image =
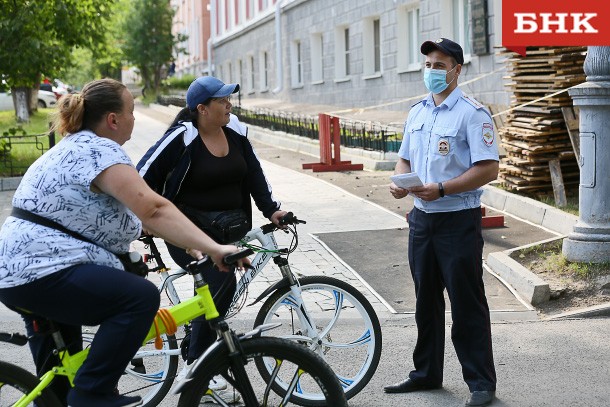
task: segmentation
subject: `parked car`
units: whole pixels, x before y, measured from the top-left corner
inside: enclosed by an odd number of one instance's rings
[[[0,92],[0,111],[10,110],[14,109],[12,97],[11,93],[7,92]]]
[[[43,90],[38,90],[38,107],[43,108],[51,107],[56,105],[57,99],[55,93]],[[13,98],[11,92],[0,92],[0,111],[14,110]]]
[[[38,93],[38,107],[45,108],[55,106],[57,102],[58,97],[57,99],[56,93],[44,90],[39,90]]]

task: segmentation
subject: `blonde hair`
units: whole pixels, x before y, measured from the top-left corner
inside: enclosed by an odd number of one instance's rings
[[[91,129],[101,121],[107,113],[120,113],[123,109],[123,93],[126,88],[122,83],[113,79],[106,78],[90,82],[85,85],[80,93],[63,95],[58,102],[58,110],[53,121],[52,130],[62,135],[73,133],[86,129]]]

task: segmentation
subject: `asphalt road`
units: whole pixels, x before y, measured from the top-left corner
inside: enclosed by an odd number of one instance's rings
[[[497,399],[493,406],[525,407],[529,406],[570,407],[578,406],[599,407],[607,406],[610,399],[609,379],[610,375],[610,325],[607,319],[588,319],[501,323],[493,323],[494,350],[498,381]],[[434,406],[462,406],[469,392],[462,380],[460,368],[450,343],[449,330],[447,330],[445,364],[445,378],[442,389],[426,392],[390,395],[382,392],[383,385],[404,379],[411,367],[411,354],[416,338],[415,322],[410,318],[402,316],[382,320],[383,332],[383,352],[377,372],[368,386],[350,401],[351,407],[411,406],[415,407]],[[0,348],[0,360],[16,363],[25,368],[34,370],[28,348],[2,344]],[[0,311],[1,331],[23,331],[21,321],[7,316],[5,312]],[[178,399],[173,395],[162,402],[161,407],[175,407]],[[251,321],[234,322],[234,326],[243,331],[250,326]]]

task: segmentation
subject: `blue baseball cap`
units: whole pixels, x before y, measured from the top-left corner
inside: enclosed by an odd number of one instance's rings
[[[464,64],[464,60],[462,47],[455,42],[446,38],[440,38],[435,41],[425,41],[421,46],[421,54],[426,55],[434,50],[438,50],[447,55],[452,57],[456,60],[458,64]]]
[[[239,84],[226,84],[214,77],[210,76],[204,76],[198,78],[192,82],[187,91],[186,96],[186,101],[187,105],[190,110],[195,110],[198,105],[203,103],[211,98],[220,98],[228,96],[239,91]]]

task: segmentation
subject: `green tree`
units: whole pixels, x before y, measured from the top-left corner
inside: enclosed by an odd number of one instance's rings
[[[163,70],[171,59],[174,52],[179,53],[185,50],[176,48],[177,44],[185,40],[185,36],[180,34],[176,35],[172,34],[172,22],[175,12],[171,7],[169,0],[133,0],[132,9],[126,21],[124,52],[127,59],[138,69],[145,88],[157,94],[163,78]]]
[[[130,10],[131,4],[131,0],[115,0],[112,9],[110,17],[111,24],[108,24],[104,37],[104,41],[93,44],[93,48],[86,48],[80,47],[72,49],[71,63],[63,74],[66,82],[76,86],[76,88],[81,88],[87,82],[95,78],[108,77],[121,80],[121,76],[124,57],[122,48],[125,34],[123,30],[125,26],[124,21]]]
[[[57,77],[71,62],[71,53],[74,47],[82,47],[94,50],[104,43],[106,31],[114,0],[0,0],[0,77],[10,86],[14,96],[16,112],[19,121],[28,121],[33,99],[43,74],[49,77]]]

